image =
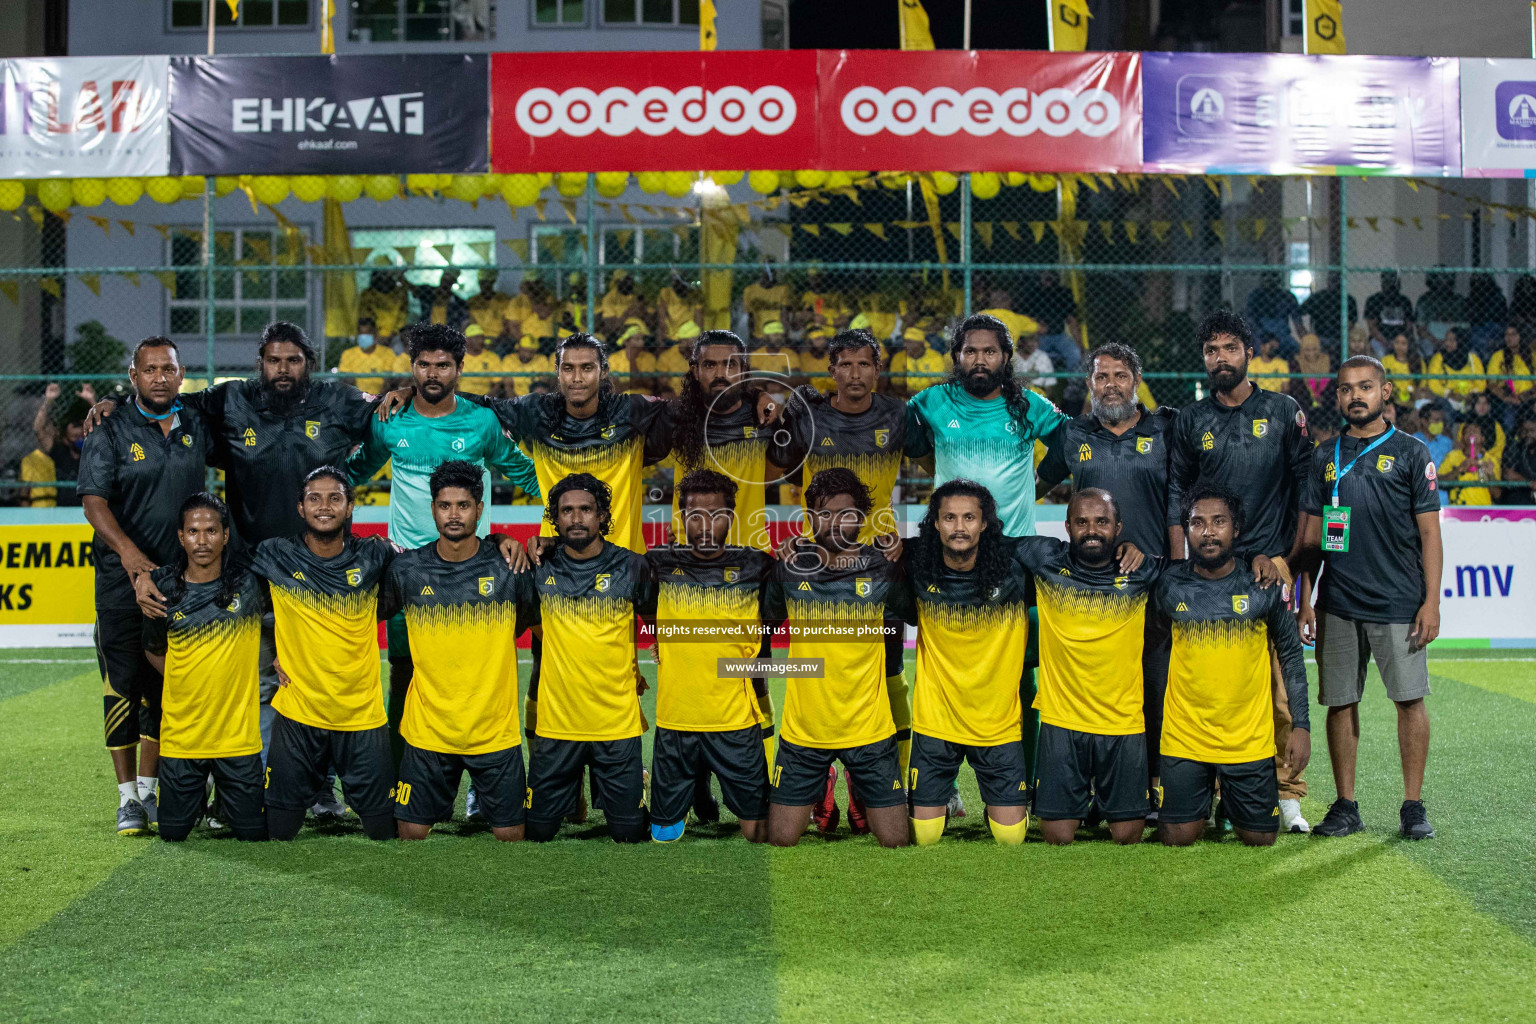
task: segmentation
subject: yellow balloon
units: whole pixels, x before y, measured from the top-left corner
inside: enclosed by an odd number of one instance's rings
[[[289,195],[289,185],[287,177],[262,175],[253,177],[251,183],[252,193],[257,201],[264,204],[273,205],[279,203]]]
[[[1033,174],[1029,175],[1029,185],[1034,191],[1043,193],[1053,191],[1056,187],[1057,181],[1054,175],[1046,174]]]
[[[794,178],[796,183],[802,188],[813,189],[820,187],[827,182],[828,175],[826,171],[812,170],[803,170],[795,173]]]
[[[970,176],[970,185],[972,193],[978,199],[992,199],[1000,193],[1001,183],[998,174],[991,172],[973,172]]]
[[[106,183],[103,179],[95,178],[82,178],[73,180],[71,187],[74,204],[84,207],[91,207],[98,206],[106,199]]]
[[[570,198],[578,197],[585,193],[587,186],[587,174],[583,172],[563,172],[557,178],[557,189],[560,195]]]
[[[1027,182],[1029,176],[1022,172],[1005,172],[1002,176],[1002,180],[1004,184],[1010,187],[1017,187],[1023,185]]]
[[[117,177],[106,180],[106,196],[115,204],[121,206],[128,206],[133,204],[141,198],[144,192],[143,182],[140,178]]]
[[[205,186],[205,180],[202,176],[190,175],[185,175],[180,178],[182,189],[182,198],[198,198],[202,196]]]
[[[595,182],[597,189],[605,195],[621,194],[627,187],[628,181],[628,172],[597,172],[595,176]]]
[[[361,177],[352,175],[330,176],[327,182],[327,197],[344,203],[357,200],[363,192],[363,181]]]
[[[364,190],[370,197],[379,202],[383,202],[394,198],[398,195],[400,186],[399,177],[392,175],[369,175],[364,180]]]
[[[538,200],[541,188],[535,175],[525,174],[509,174],[504,179],[501,192],[504,199],[511,207],[530,207]]]
[[[538,182],[540,188],[546,188],[553,184],[554,180],[554,175],[547,172],[541,172],[534,175]]]
[[[221,197],[229,194],[235,190],[238,186],[238,178],[234,176],[219,176],[215,178],[215,189],[214,193],[216,197]]]
[[[696,174],[682,171],[664,172],[664,191],[669,197],[681,198],[691,194],[693,185],[696,179]]]
[[[892,190],[897,190],[905,188],[910,179],[909,175],[903,172],[881,172],[880,179],[880,183],[885,187]]]
[[[289,185],[295,198],[307,203],[318,201],[326,196],[327,184],[323,177],[314,175],[293,176],[289,181]]]
[[[499,195],[505,175],[492,173],[479,176],[482,180],[482,187],[481,194],[485,197],[491,197]]]
[[[960,181],[957,176],[948,172],[938,171],[932,173],[933,184],[935,192],[940,195],[946,195],[955,191]]]
[[[164,204],[174,203],[182,197],[182,186],[179,177],[157,176],[148,179],[145,183],[145,191],[154,201]]]
[[[42,206],[49,211],[58,212],[65,210],[72,204],[72,188],[70,179],[45,179],[38,182],[37,191],[39,201]]]
[[[425,193],[439,190],[437,174],[407,174],[406,179],[406,186],[409,190],[420,193]]]
[[[708,176],[719,186],[726,187],[740,183],[747,176],[745,171],[715,171],[708,172]]]
[[[19,207],[24,200],[26,192],[25,187],[20,181],[10,180],[0,181],[0,210],[13,211]]]
[[[849,172],[836,171],[832,172],[828,172],[825,186],[830,189],[838,189],[850,187],[853,179]]]
[[[466,202],[478,200],[483,192],[483,184],[480,175],[455,175],[443,193],[450,198]]]
[[[777,191],[779,187],[779,176],[777,171],[751,171],[747,177],[748,185],[755,192],[766,195]]]
[[[644,193],[653,194],[663,191],[665,185],[665,178],[661,172],[640,172],[635,175],[637,184]]]

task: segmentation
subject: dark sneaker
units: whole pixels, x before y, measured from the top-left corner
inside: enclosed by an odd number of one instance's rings
[[[1312,835],[1326,837],[1343,837],[1362,831],[1365,827],[1356,802],[1340,798],[1334,801],[1321,822],[1312,829]]]
[[[149,832],[149,822],[146,810],[143,804],[137,799],[132,799],[118,809],[116,830],[119,835],[132,836],[141,835]]]
[[[1400,831],[1403,839],[1416,840],[1431,838],[1436,834],[1428,821],[1423,801],[1404,801],[1400,811]]]
[[[1153,830],[1158,826],[1162,787],[1149,787],[1148,791],[1149,805],[1149,811],[1146,819],[1146,827]]]

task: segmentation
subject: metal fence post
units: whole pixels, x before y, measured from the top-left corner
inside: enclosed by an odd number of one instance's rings
[[[960,189],[960,218],[961,224],[960,255],[962,263],[963,295],[963,309],[968,316],[972,309],[973,278],[972,263],[973,254],[972,233],[972,209],[971,174],[967,172],[961,176]]]
[[[203,268],[203,284],[205,311],[204,319],[206,348],[206,386],[211,387],[214,381],[215,364],[214,283],[214,270],[215,249],[213,203],[215,186],[215,179],[211,176],[204,179]]]
[[[587,188],[585,197],[587,245],[585,254],[586,272],[586,290],[585,303],[586,309],[584,331],[594,334],[596,329],[595,320],[596,288],[600,262],[599,253],[599,241],[595,229],[595,174],[588,174],[587,179]]]
[[[1340,316],[1340,362],[1349,357],[1349,300],[1348,211],[1347,193],[1349,177],[1341,175],[1338,179],[1339,185],[1339,240]]]

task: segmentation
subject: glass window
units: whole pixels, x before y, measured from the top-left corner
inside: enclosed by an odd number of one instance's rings
[[[213,5],[216,29],[240,29],[303,28],[311,25],[311,7],[313,0],[243,0],[239,7],[238,20],[231,17],[228,5],[224,0],[217,0]],[[207,0],[168,0],[170,29],[201,29],[206,27]]]
[[[554,26],[559,25],[580,26],[585,24],[585,0],[534,0],[534,23],[540,26]]]
[[[266,324],[277,319],[288,320],[308,329],[310,301],[303,231],[291,234],[271,228],[238,228],[215,231],[213,287],[215,334],[257,336]],[[205,271],[202,260],[202,233],[194,229],[173,230],[168,242],[170,265],[179,268],[175,272],[175,292],[168,304],[167,335],[202,337],[205,331]]]
[[[603,20],[606,25],[630,25],[638,23],[649,25],[697,25],[699,21],[699,9],[698,0],[603,0]]]
[[[430,289],[439,285],[444,267],[453,266],[461,269],[452,291],[465,301],[478,293],[478,278],[472,268],[495,265],[496,234],[494,228],[438,228],[353,229],[350,234],[357,262],[376,269],[357,271],[358,290],[367,288],[373,275],[385,268],[402,270],[407,287],[411,291],[413,319],[424,313],[415,297],[417,288]]]
[[[495,0],[351,0],[350,40],[365,42],[433,42],[482,41],[494,38]],[[287,0],[278,0],[279,6]]]

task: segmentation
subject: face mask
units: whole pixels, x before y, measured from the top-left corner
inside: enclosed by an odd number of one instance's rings
[[[1427,424],[1428,434],[1437,436],[1443,434],[1444,430],[1444,422],[1433,421]]]
[[[357,343],[359,347],[365,350],[371,349],[376,341],[373,334],[359,334],[357,337]]]

